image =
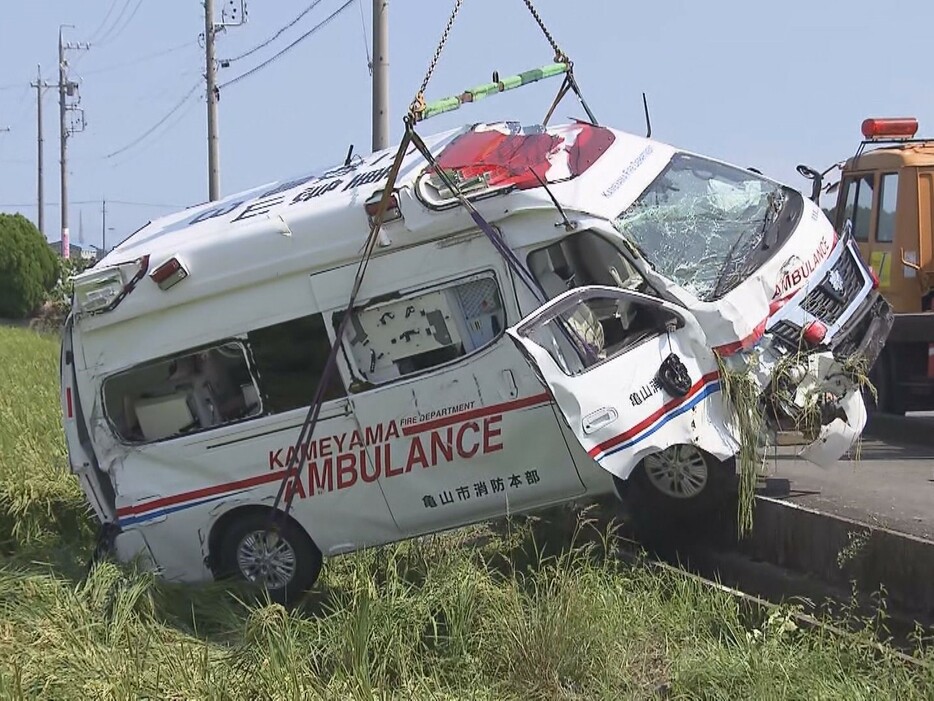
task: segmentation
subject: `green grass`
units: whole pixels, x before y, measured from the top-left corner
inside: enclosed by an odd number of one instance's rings
[[[58,404],[56,342],[24,330],[0,330],[0,698],[47,699],[653,699],[934,699],[934,673],[900,662],[893,653],[876,650],[871,632],[841,640],[821,631],[796,629],[782,611],[770,618],[744,609],[735,599],[681,576],[644,565],[628,565],[609,555],[614,541],[605,531],[569,510],[554,510],[549,521],[520,520],[464,530],[328,561],[322,581],[303,606],[290,612],[217,585],[196,588],[172,586],[130,568],[104,563],[85,578],[84,563],[92,543],[92,529],[78,489],[65,468]]]

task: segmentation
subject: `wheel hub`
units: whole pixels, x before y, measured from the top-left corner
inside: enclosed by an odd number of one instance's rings
[[[279,535],[265,531],[255,531],[246,535],[241,541],[237,549],[237,561],[242,576],[249,581],[262,585],[268,589],[281,589],[290,583],[294,576],[296,567],[296,556],[291,544]]]
[[[703,456],[694,446],[684,445],[677,445],[645,458],[644,466],[646,475],[652,485],[664,494],[673,498],[686,499],[697,496],[706,486],[708,478],[707,464]]]

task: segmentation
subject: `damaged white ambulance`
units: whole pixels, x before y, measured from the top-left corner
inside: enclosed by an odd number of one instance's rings
[[[698,514],[715,507],[736,466],[739,438],[721,374],[725,367],[753,378],[766,421],[765,438],[806,423],[804,457],[823,465],[843,455],[864,427],[865,409],[851,361],[873,362],[891,326],[891,313],[847,231],[838,234],[816,205],[797,192],[753,172],[612,129],[581,122],[546,129],[507,123],[473,125],[424,140],[438,162],[433,168],[413,149],[405,158],[346,334],[336,336],[376,205],[389,176],[393,150],[353,159],[327,172],[267,185],[148,223],[76,280],[73,307],[62,338],[62,404],[70,465],[122,561],[139,557],[169,580],[190,581],[234,575],[265,586],[272,595],[290,599],[315,583],[323,557],[611,491],[668,514]],[[278,535],[267,535],[265,524],[332,345],[339,344],[338,373],[331,377],[313,437],[301,445],[306,468],[286,486],[294,505]],[[504,256],[439,178],[441,167],[509,246]],[[535,279],[538,293],[518,278],[515,260]]]

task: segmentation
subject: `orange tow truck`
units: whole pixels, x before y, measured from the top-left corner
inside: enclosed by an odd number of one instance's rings
[[[811,198],[819,204],[821,195],[836,193],[836,204],[825,210],[839,232],[850,227],[861,251],[878,280],[880,290],[895,312],[894,323],[884,348],[870,372],[870,379],[876,389],[876,402],[869,402],[871,410],[896,414],[934,409],[934,139],[917,138],[918,122],[913,118],[869,118],[862,123],[862,140],[854,156],[821,172],[799,164],[797,171],[812,182]],[[826,175],[839,167],[840,181],[823,186]]]

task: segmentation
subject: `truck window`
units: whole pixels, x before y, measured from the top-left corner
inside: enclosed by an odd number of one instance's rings
[[[898,187],[898,173],[887,173],[881,176],[880,186],[879,209],[876,237],[876,241],[882,243],[890,243],[894,241],[895,227],[895,217]]]
[[[186,434],[191,434],[259,415],[263,409],[242,343],[233,341],[145,363],[105,380],[102,389],[106,415],[117,436],[126,443],[146,443]]]
[[[266,411],[275,414],[310,405],[322,376],[331,349],[322,314],[314,314],[248,332],[247,337],[257,373]],[[343,397],[345,393],[339,374],[335,371],[332,375],[325,394],[325,401]]]
[[[490,344],[503,333],[505,326],[505,312],[496,278],[490,272],[432,288],[404,295],[357,310],[352,317],[343,341],[355,367],[355,373],[372,385],[384,384],[467,356]]]
[[[869,241],[869,236],[873,199],[873,191],[875,174],[871,173],[847,179],[845,185],[846,191],[843,223],[850,221],[855,239],[862,242]]]

